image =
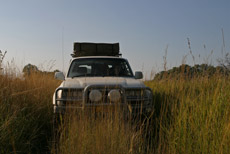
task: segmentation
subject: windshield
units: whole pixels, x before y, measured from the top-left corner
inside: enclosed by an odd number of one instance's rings
[[[75,59],[72,63],[69,70],[67,78],[68,77],[83,77],[81,76],[87,77],[91,77],[100,76],[105,77],[105,76],[124,77],[133,77],[133,75],[130,67],[127,61],[123,59],[113,58],[84,58],[80,59]]]

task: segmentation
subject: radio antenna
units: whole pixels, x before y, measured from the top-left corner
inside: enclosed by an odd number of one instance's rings
[[[62,72],[64,72],[64,27],[62,27]]]

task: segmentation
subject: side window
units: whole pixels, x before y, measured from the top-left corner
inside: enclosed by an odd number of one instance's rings
[[[125,71],[126,69],[126,74],[129,76],[131,76],[131,71],[128,66],[127,63],[124,63]]]

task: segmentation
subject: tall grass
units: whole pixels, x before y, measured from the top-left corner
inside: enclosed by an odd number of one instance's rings
[[[132,123],[123,119],[119,116],[103,118],[95,118],[89,114],[79,116],[75,113],[66,115],[67,120],[61,126],[62,132],[60,136],[59,149],[59,153],[230,153],[230,81],[228,77],[216,75],[212,77],[201,77],[188,80],[182,79],[171,79],[146,82],[146,85],[152,88],[154,95],[153,109],[152,116],[148,118],[144,125]],[[55,89],[60,83],[54,80],[52,76],[45,74],[33,74],[23,79],[12,78],[6,75],[0,75],[0,153],[56,153],[52,141],[52,117],[53,113],[52,102],[52,96]]]
[[[52,95],[54,90],[58,84],[52,77],[46,75],[38,74],[34,74],[24,79],[13,78],[6,75],[1,75],[0,78],[0,143],[0,153],[44,153],[49,151],[49,147],[51,139],[52,127]]]
[[[225,77],[217,75],[211,78],[202,77],[190,80],[166,80],[158,82],[150,82],[146,84],[152,88],[155,95],[155,118],[154,122],[157,127],[156,129],[158,134],[157,145],[156,149],[158,153],[225,153],[229,153],[230,147],[230,97],[229,93],[230,87],[230,79]]]
[[[105,154],[109,153],[113,154],[122,153],[126,154],[129,153],[137,153],[142,152],[144,146],[142,140],[141,131],[136,128],[131,124],[123,119],[121,115],[117,112],[114,112],[115,116],[111,114],[105,116],[98,114],[105,114],[105,112],[101,111],[103,112],[99,112],[92,115],[92,111],[90,114],[81,114],[83,113],[77,114],[71,114],[71,117],[68,116],[67,125],[66,123],[64,127],[60,138],[59,147],[59,153],[77,153],[81,154],[90,153],[96,153]],[[96,119],[94,115],[95,115],[96,114]]]

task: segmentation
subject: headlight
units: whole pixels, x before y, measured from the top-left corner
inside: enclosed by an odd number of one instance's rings
[[[149,90],[145,90],[144,95],[144,96],[150,98],[148,99],[152,99],[152,92]]]
[[[62,90],[58,90],[57,94],[57,98],[60,99],[62,98]]]
[[[57,99],[61,99],[62,97],[62,90],[58,90],[57,95]],[[63,106],[64,105],[63,101],[57,101],[57,105],[59,106]]]
[[[92,90],[89,95],[89,99],[94,102],[98,102],[98,101],[102,100],[102,93],[98,90]]]
[[[57,94],[57,98],[59,99],[64,98],[70,98],[81,99],[83,96],[83,94],[81,90],[58,90]]]
[[[115,102],[116,102],[120,101],[121,97],[121,95],[119,91],[117,90],[111,90],[108,94],[108,98],[109,96],[110,101]]]

